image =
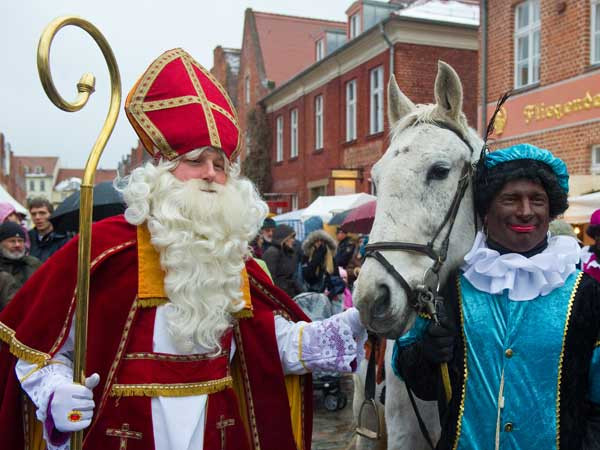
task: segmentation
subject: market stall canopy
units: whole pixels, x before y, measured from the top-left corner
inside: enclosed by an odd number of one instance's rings
[[[305,232],[303,224],[300,218],[302,213],[305,209],[299,209],[286,213],[274,216],[272,218],[276,223],[278,225],[287,225],[291,227],[295,230],[296,234],[296,239],[303,240],[305,235]]]
[[[600,192],[595,192],[593,193],[569,198],[569,207],[565,213],[563,218],[566,222],[574,224],[575,223],[588,223],[591,215],[595,210],[600,209]]]
[[[305,209],[301,216],[301,220],[305,220],[313,216],[317,216],[321,217],[324,223],[328,223],[335,213],[341,212],[350,209],[354,208],[368,202],[376,199],[376,197],[372,195],[364,193],[358,193],[356,194],[334,196],[320,196],[310,205]]]
[[[10,195],[4,188],[5,187],[0,186],[0,202],[9,203],[15,208],[16,212],[20,213],[26,216],[29,216],[28,210]]]

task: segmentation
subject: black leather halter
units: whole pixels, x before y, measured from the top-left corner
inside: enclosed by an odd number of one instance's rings
[[[452,202],[443,219],[430,241],[426,244],[392,241],[386,241],[371,243],[365,247],[366,252],[365,257],[371,257],[378,261],[387,271],[402,287],[406,293],[409,305],[418,312],[426,312],[435,318],[436,312],[434,302],[439,290],[439,273],[447,257],[450,236],[461,203],[467,188],[473,177],[474,167],[470,160],[464,164]],[[433,264],[424,273],[422,282],[413,289],[406,280],[380,252],[389,250],[413,252],[425,255],[433,260]],[[453,132],[469,149],[473,156],[474,149],[463,134],[454,127],[445,122],[424,122],[424,124],[431,124]],[[448,228],[439,248],[435,249],[435,243],[444,228],[448,224]]]

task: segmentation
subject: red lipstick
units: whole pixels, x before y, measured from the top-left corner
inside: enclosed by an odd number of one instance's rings
[[[510,225],[509,228],[514,231],[518,233],[528,233],[532,231],[536,228],[534,225]]]

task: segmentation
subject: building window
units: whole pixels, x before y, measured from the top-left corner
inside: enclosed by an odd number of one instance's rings
[[[315,149],[323,149],[323,95],[319,95],[315,97]]]
[[[25,165],[23,171],[24,169],[24,173],[27,174],[28,174],[30,169],[29,168],[29,167]]]
[[[250,103],[250,76],[248,75],[247,74],[244,80],[245,99],[245,103],[248,104]]]
[[[327,189],[327,185],[321,185],[323,186],[318,186],[310,188],[309,191],[310,203],[311,203],[319,197],[321,196],[325,196],[326,194]]]
[[[29,190],[33,192],[34,190],[35,192],[35,184],[33,180],[30,180],[29,185]]]
[[[283,116],[279,116],[276,120],[276,161],[280,163],[283,159]]]
[[[250,155],[251,149],[251,145],[250,136],[251,135],[247,134],[245,136],[245,157],[247,157]]]
[[[298,109],[293,109],[290,114],[290,118],[291,134],[290,132],[291,143],[290,158],[294,158],[298,156]]]
[[[360,16],[358,12],[350,17],[350,39],[352,39],[358,36],[361,32]]]
[[[600,0],[591,0],[591,64],[600,64]]]
[[[315,46],[316,57],[316,61],[320,61],[325,56],[324,53],[324,39],[320,39],[316,41]]]
[[[540,53],[540,13],[539,0],[528,0],[516,6],[515,23],[515,87],[519,88],[539,81]]]
[[[35,173],[37,174],[41,174],[42,172],[42,167],[40,166],[36,166],[35,169]]]
[[[298,194],[292,194],[291,197],[291,210],[293,210],[294,211],[298,209]]]
[[[45,180],[40,180],[40,191],[45,191]]]
[[[351,80],[346,85],[346,140],[347,142],[355,140],[357,138],[356,121],[356,80]]]
[[[592,146],[591,165],[591,173],[594,174],[600,174],[600,144]]]
[[[380,66],[370,71],[370,134],[378,133],[383,131],[383,67]]]

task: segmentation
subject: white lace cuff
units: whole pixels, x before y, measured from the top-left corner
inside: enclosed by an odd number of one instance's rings
[[[49,400],[52,394],[59,385],[66,383],[72,383],[73,377],[71,363],[68,359],[57,355],[56,358],[44,367],[37,369],[37,365],[21,360],[16,363],[16,373],[23,389],[28,395],[37,408],[36,417],[42,422],[46,420]]]

